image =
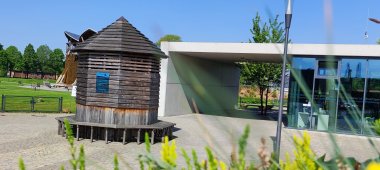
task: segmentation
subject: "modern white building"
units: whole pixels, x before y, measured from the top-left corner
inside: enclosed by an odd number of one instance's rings
[[[336,132],[352,132],[362,134],[367,134],[365,125],[372,122],[380,117],[380,45],[311,44],[289,44],[289,62],[291,66],[291,73],[289,85],[288,117],[288,127],[325,131],[328,130]],[[233,114],[238,98],[240,71],[235,62],[247,61],[268,62],[278,63],[282,62],[283,44],[233,43],[204,43],[182,42],[161,42],[161,48],[170,58],[162,59],[160,75],[161,77],[159,107],[159,116],[167,116],[196,113],[212,114],[217,113]]]

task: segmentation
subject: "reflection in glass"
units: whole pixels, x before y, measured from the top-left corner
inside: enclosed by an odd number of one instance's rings
[[[376,59],[372,59],[336,58],[325,61],[330,58],[321,58],[293,57],[289,88],[288,117],[288,126],[295,128],[348,133],[374,135],[373,130],[373,124],[375,120],[380,119],[380,60]]]
[[[313,108],[313,113],[311,116],[311,124],[312,122],[311,128],[316,130],[323,131],[335,131],[336,115],[338,88],[338,83],[337,79],[325,79],[321,78],[319,79],[315,79],[314,94],[314,99],[315,105]]]
[[[338,102],[337,121],[337,131],[340,131],[359,134],[361,131],[362,110],[364,93],[365,78],[364,78],[366,71],[366,59],[342,59],[341,64],[340,79],[339,98]]]
[[[364,121],[364,133],[367,134],[372,134],[370,130],[371,130],[371,126],[375,120],[380,118],[380,60],[374,60],[370,59],[369,61],[368,59],[368,74],[366,96],[365,104]]]
[[[338,61],[318,61],[318,76],[335,76],[337,75]]]
[[[292,61],[292,65],[290,81],[289,97],[288,110],[288,125],[289,127],[305,129],[303,128],[309,128],[310,125],[309,116],[311,112],[311,104],[310,104],[312,92],[311,91],[313,83],[314,76],[315,58],[308,58],[294,57]]]

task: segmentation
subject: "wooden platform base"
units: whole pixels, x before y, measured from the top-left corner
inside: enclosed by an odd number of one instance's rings
[[[130,141],[136,140],[139,145],[144,138],[146,132],[147,134],[148,132],[151,144],[154,144],[157,139],[162,142],[164,137],[167,136],[171,139],[175,123],[161,121],[148,125],[111,125],[95,123],[82,122],[78,122],[75,120],[75,116],[68,116],[64,117],[57,117],[56,119],[58,122],[58,134],[65,138],[66,134],[65,127],[63,122],[66,117],[69,121],[74,134],[77,140],[84,139],[90,139],[92,143],[95,140],[103,140],[107,143],[111,141],[117,142],[121,142],[125,144]]]

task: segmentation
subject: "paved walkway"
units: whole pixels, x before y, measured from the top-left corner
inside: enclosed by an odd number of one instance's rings
[[[62,87],[52,87],[50,88],[44,85],[40,85],[42,86],[36,88],[38,90],[42,90],[53,91],[68,92],[70,91],[71,93],[71,88],[69,89]],[[35,89],[35,86],[34,88],[35,84],[34,83],[34,86],[30,85],[19,86],[19,87],[26,88]]]
[[[58,169],[62,165],[71,168],[68,162],[70,158],[68,145],[65,139],[57,134],[57,123],[54,118],[58,116],[64,116],[61,114],[30,114],[8,113],[0,113],[0,170],[17,169],[18,156],[22,156],[25,162],[27,169]],[[201,158],[206,158],[206,154],[204,150],[204,146],[209,145],[219,155],[219,159],[228,160],[231,152],[243,130],[244,125],[248,124],[251,128],[247,158],[251,160],[257,161],[257,150],[260,145],[260,138],[265,137],[269,150],[273,150],[273,143],[276,127],[276,122],[269,120],[247,119],[207,115],[193,115],[187,115],[161,118],[161,119],[177,123],[178,130],[174,132],[176,142],[178,147],[177,152],[181,146],[186,150],[195,149]],[[85,147],[87,169],[112,169],[114,152],[119,155],[121,169],[138,169],[138,163],[137,158],[139,153],[143,153],[145,149],[144,144],[138,145],[134,142],[123,145],[117,142],[106,144],[102,141],[97,141],[91,144],[89,140],[83,140],[76,142],[77,146],[83,144]],[[366,137],[362,137],[345,135],[336,135],[338,145],[342,148],[344,156],[352,156],[363,162],[366,158],[377,156],[374,150],[370,145]],[[329,153],[333,150],[329,141],[329,137],[326,133],[314,132],[309,132],[312,138],[312,148],[320,155],[323,153]],[[282,141],[282,158],[285,152],[292,153],[293,148],[291,138],[292,134],[299,134],[300,131],[288,129],[284,129]],[[157,143],[151,147],[153,154],[159,158],[161,144]],[[186,164],[179,153],[179,165],[181,167]],[[380,148],[380,139],[374,139],[377,148]]]

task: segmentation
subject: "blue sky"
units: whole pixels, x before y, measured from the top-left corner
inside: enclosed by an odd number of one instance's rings
[[[88,0],[76,1],[72,0],[56,1],[41,0],[35,1],[9,0],[1,2],[0,15],[1,19],[0,32],[0,43],[6,47],[10,45],[16,45],[22,52],[28,43],[32,43],[36,49],[39,45],[46,44],[53,48],[65,48],[66,39],[63,32],[68,31],[79,34],[87,28],[91,28],[98,31],[115,21],[118,17],[123,16],[150,39],[154,42],[166,34],[176,34],[181,36],[184,41],[193,42],[246,42],[251,36],[249,30],[252,25],[252,19],[257,11],[266,20],[278,14],[283,21],[286,2],[282,0],[241,0],[237,1],[227,0],[193,0],[189,1],[161,0],[157,1],[149,0],[128,0],[112,1]],[[380,0],[294,0],[294,12],[290,37],[293,43],[327,43],[350,44],[374,44],[380,37],[380,25],[367,21],[368,17],[380,18]],[[367,29],[370,38],[364,40],[364,33]],[[325,16],[332,16],[331,18]]]

